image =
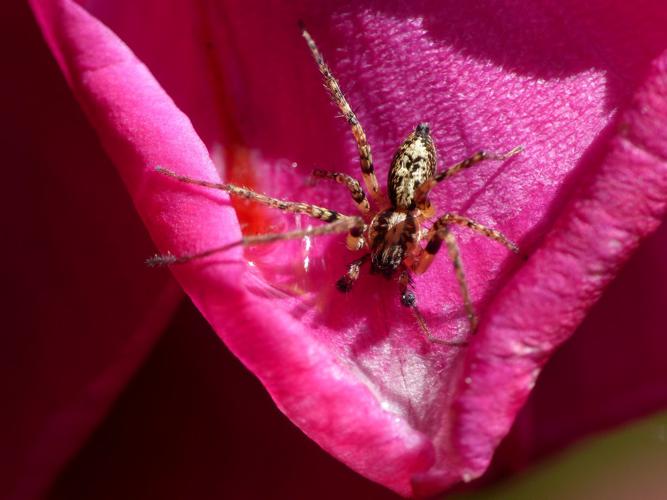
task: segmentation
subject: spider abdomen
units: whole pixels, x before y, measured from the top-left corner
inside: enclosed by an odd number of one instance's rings
[[[392,208],[380,212],[372,221],[369,230],[369,239],[371,250],[371,272],[383,274],[387,277],[391,277],[404,261],[413,251],[418,242],[419,226],[417,219],[409,212],[399,211]]]
[[[393,207],[402,210],[413,210],[416,204],[415,195],[417,188],[423,183],[433,177],[436,167],[436,153],[434,144],[427,124],[422,123],[417,126],[414,132],[409,135],[396,153],[392,161],[388,178],[388,194]]]

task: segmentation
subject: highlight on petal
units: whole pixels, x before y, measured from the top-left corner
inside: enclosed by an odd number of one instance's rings
[[[617,135],[610,140],[609,151],[593,178],[576,193],[576,197],[563,213],[540,247],[495,300],[477,344],[470,351],[469,369],[465,373],[466,386],[456,403],[458,413],[456,426],[457,444],[470,467],[470,474],[475,477],[486,468],[493,450],[509,428],[516,413],[532,388],[541,367],[555,347],[562,343],[582,320],[586,312],[644,236],[658,228],[667,208],[667,137],[659,126],[667,117],[667,52],[653,66],[651,73],[635,97],[629,110],[622,114]]]
[[[229,180],[248,175],[265,191],[351,211],[353,205],[339,185],[309,186],[304,180],[311,165],[356,174],[354,146],[343,122],[336,125],[311,60],[294,27],[294,19],[304,18],[330,62],[373,143],[378,175],[384,179],[393,150],[416,123],[428,120],[447,164],[480,148],[504,151],[521,144],[526,152],[504,164],[483,165],[452,180],[432,197],[439,211],[457,211],[504,231],[531,255],[525,264],[492,243],[458,232],[467,275],[483,323],[467,350],[428,343],[400,305],[395,285],[377,276],[365,276],[348,296],[338,295],[332,285],[351,258],[334,237],[288,244],[246,253],[253,266],[238,251],[173,268],[178,281],[230,349],[257,375],[283,412],[322,447],[365,476],[405,495],[427,495],[482,474],[551,352],[572,332],[586,311],[640,238],[655,228],[664,211],[667,192],[660,123],[664,123],[665,67],[660,61],[642,81],[651,58],[666,46],[660,36],[640,38],[641,58],[631,51],[590,55],[591,39],[614,42],[609,20],[602,24],[594,9],[566,11],[591,37],[564,37],[555,4],[543,1],[527,9],[496,8],[502,22],[469,8],[408,7],[328,6],[330,12],[266,5],[258,11],[229,1],[205,11],[206,30],[201,49],[211,49],[209,79],[217,86],[220,123],[211,115],[192,113],[196,130],[221,130],[219,142],[202,142],[189,122],[131,50],[90,12],[71,1],[32,3],[58,60],[125,182],[137,208],[158,246],[177,255],[219,246],[240,238],[237,216],[224,195],[155,175],[157,164],[197,178],[218,180],[211,158],[221,146],[224,159],[217,162]],[[442,257],[415,285],[426,320],[441,339],[458,339],[466,335],[466,323],[450,263]],[[179,73],[133,27],[123,26],[127,43],[163,72]],[[265,230],[281,229],[287,219],[273,215]],[[623,107],[620,132],[615,132],[615,110]],[[614,75],[630,67],[633,78],[620,81]],[[99,9],[112,28],[119,19]],[[537,32],[550,43],[534,44]],[[256,57],[269,50],[272,57]]]

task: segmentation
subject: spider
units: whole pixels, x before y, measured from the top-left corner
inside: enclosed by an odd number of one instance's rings
[[[419,275],[426,271],[444,242],[458,282],[471,332],[475,332],[478,322],[465,276],[458,246],[450,227],[455,224],[466,227],[503,245],[513,252],[518,253],[518,247],[500,232],[456,213],[445,213],[436,219],[428,230],[421,226],[435,215],[435,209],[429,200],[429,193],[438,184],[484,160],[505,160],[524,150],[520,145],[503,154],[481,151],[441,171],[437,170],[436,148],[427,123],[419,123],[404,141],[393,157],[388,175],[386,198],[382,195],[376,176],[369,144],[361,124],[345,98],[338,83],[309,33],[300,22],[301,32],[318,66],[330,95],[350,126],[358,148],[362,177],[373,202],[380,208],[373,212],[369,199],[357,179],[344,173],[316,170],[312,173],[315,178],[332,180],[347,187],[360,212],[359,216],[346,215],[330,209],[307,203],[290,201],[274,198],[237,185],[213,182],[191,178],[158,166],[157,171],[182,182],[225,191],[232,195],[287,212],[306,215],[327,223],[303,230],[245,236],[240,241],[194,254],[177,256],[170,253],[154,256],[146,261],[151,266],[184,263],[230,249],[235,246],[248,246],[304,237],[347,232],[346,245],[351,252],[365,250],[364,254],[350,263],[345,274],[336,282],[336,288],[343,293],[349,292],[359,277],[362,266],[369,263],[371,272],[397,281],[402,305],[411,310],[428,340],[448,345],[465,345],[466,342],[448,342],[433,337],[418,307],[412,287],[412,273]]]

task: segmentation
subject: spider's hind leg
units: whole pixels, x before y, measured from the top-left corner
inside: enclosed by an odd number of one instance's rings
[[[468,218],[454,213],[446,213],[437,220],[434,224],[432,230],[435,231],[440,227],[450,224],[456,224],[460,226],[465,227],[478,233],[501,244],[514,253],[519,253],[519,248],[514,242],[510,240],[501,232],[495,229],[487,227]]]
[[[302,35],[306,41],[324,79],[325,85],[334,101],[350,126],[356,142],[359,154],[361,171],[362,171],[364,181],[371,195],[376,198],[379,194],[379,185],[376,177],[371,153],[371,149],[363,129],[360,123],[345,97],[341,89],[330,68],[325,62],[314,41],[301,22],[300,25]]]

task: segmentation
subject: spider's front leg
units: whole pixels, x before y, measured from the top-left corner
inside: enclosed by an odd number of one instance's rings
[[[448,254],[453,265],[457,281],[458,281],[464,305],[470,326],[471,333],[475,333],[478,323],[464,271],[459,249],[454,236],[446,223],[438,224],[440,218],[434,225],[430,233],[430,237],[426,247],[422,251],[420,257],[413,266],[413,271],[417,274],[422,274],[427,270],[444,241],[448,250]]]
[[[348,232],[348,234],[352,232],[361,231],[364,226],[363,220],[358,217],[347,217],[347,216],[331,223],[301,230],[297,230],[280,233],[268,233],[256,235],[246,236],[239,240],[221,246],[190,254],[186,254],[177,256],[170,253],[156,255],[146,260],[146,264],[151,267],[185,263],[229,250],[230,249],[239,246],[247,247],[294,239],[300,239],[305,237]]]
[[[424,273],[429,267],[444,241],[447,247],[449,256],[453,264],[457,280],[459,284],[466,311],[473,333],[477,326],[477,319],[472,302],[457,244],[454,236],[450,230],[450,225],[455,224],[465,227],[502,244],[514,253],[518,253],[518,246],[510,240],[501,232],[478,223],[466,217],[450,213],[446,213],[435,222],[429,232],[427,244],[414,267],[414,271],[418,274]]]
[[[468,344],[464,341],[447,341],[439,339],[433,336],[427,323],[420,310],[417,306],[417,300],[413,291],[408,288],[412,285],[412,279],[408,270],[404,268],[399,276],[398,282],[402,305],[410,309],[413,313],[426,339],[431,342],[443,345],[458,347],[463,347]]]

